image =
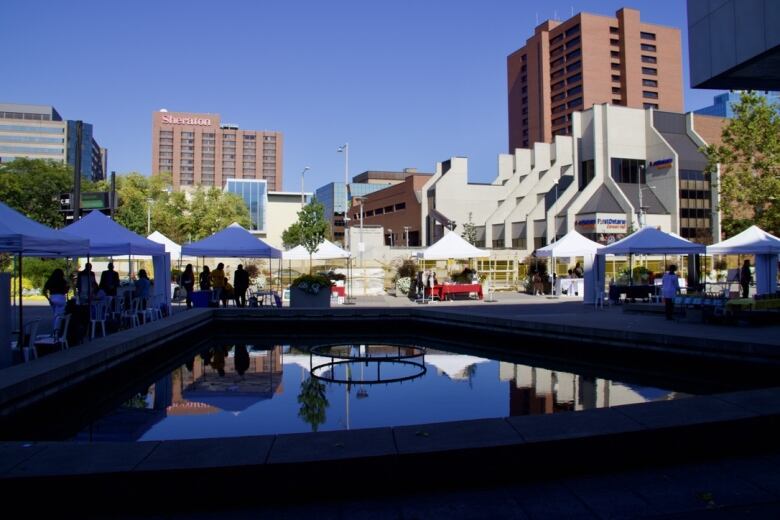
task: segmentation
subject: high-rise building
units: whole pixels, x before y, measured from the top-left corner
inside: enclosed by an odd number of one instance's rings
[[[733,105],[740,102],[742,94],[739,90],[735,92],[727,92],[714,96],[712,105],[698,109],[694,111],[697,114],[728,118],[733,118],[735,114],[733,109]],[[779,113],[780,111],[780,94],[777,92],[755,92],[758,95],[765,98],[768,103],[774,105]]]
[[[11,104],[0,104],[0,163],[9,162],[17,158],[46,159],[69,164],[72,168],[79,162],[81,176],[86,179],[99,180],[105,178],[107,165],[107,150],[100,147],[94,138],[93,125],[82,121],[64,120],[54,107],[45,105]]]
[[[282,136],[281,132],[267,131],[241,130],[235,125],[221,123],[219,114],[206,114],[161,111],[153,113],[152,144],[152,175],[168,172],[172,175],[174,189],[189,188],[201,185],[222,188],[228,179],[263,179],[267,181],[269,191],[281,190],[282,184]]]
[[[581,13],[565,21],[548,20],[536,27],[534,35],[526,41],[526,45],[507,57],[508,84],[509,148],[510,154],[517,148],[527,148],[537,142],[551,142],[555,135],[572,135],[572,112],[585,110],[596,104],[606,103],[637,108],[651,108],[675,112],[683,111],[680,29],[641,22],[639,11],[623,7],[613,17]]]

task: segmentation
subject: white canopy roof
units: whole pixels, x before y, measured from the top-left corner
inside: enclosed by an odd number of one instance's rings
[[[172,260],[178,260],[181,256],[181,246],[173,241],[169,238],[163,234],[158,231],[155,231],[146,237],[150,240],[157,243],[163,244],[166,252],[170,254]]]
[[[318,246],[316,251],[312,254],[311,259],[316,260],[325,260],[349,258],[352,254],[326,239]],[[310,260],[310,255],[303,245],[299,245],[288,251],[282,252],[282,258],[286,260]]]
[[[454,232],[447,232],[441,239],[421,253],[422,259],[431,260],[463,259],[489,257],[491,253],[477,248],[471,244]]]
[[[637,254],[703,254],[706,246],[694,243],[673,234],[664,232],[658,229],[650,227],[645,227],[611,245],[600,249],[597,254],[603,255],[610,254],[614,255]]]
[[[425,354],[425,363],[436,367],[441,373],[445,374],[452,379],[462,380],[468,377],[466,370],[469,366],[490,361],[487,359],[466,355],[452,354]]]
[[[572,257],[596,254],[603,246],[579,234],[576,230],[572,230],[559,240],[547,246],[537,249],[536,254],[539,257]]]
[[[202,240],[183,246],[181,251],[183,255],[199,257],[212,257],[281,258],[281,251],[271,246],[252,234],[236,222],[226,228]]]
[[[706,248],[708,253],[713,254],[780,254],[780,239],[754,225],[740,233],[724,241],[711,245]]]
[[[14,253],[29,256],[57,257],[86,255],[89,250],[89,240],[50,228],[31,219],[0,202],[0,252]]]

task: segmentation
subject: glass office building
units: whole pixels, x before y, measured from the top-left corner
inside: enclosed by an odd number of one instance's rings
[[[345,184],[341,182],[332,182],[321,187],[316,190],[315,195],[316,200],[323,204],[325,218],[330,222],[333,238],[337,241],[343,241],[344,237],[344,221],[343,217],[347,207],[347,197],[349,197],[350,206],[353,197],[357,197],[364,196],[379,190],[389,187],[392,183],[378,183],[374,184],[362,183],[350,183],[348,193],[345,189]]]
[[[251,222],[251,231],[255,231],[266,232],[266,212],[268,204],[268,189],[266,180],[252,179],[227,179],[224,191],[236,194],[242,197],[246,204],[249,210]]]

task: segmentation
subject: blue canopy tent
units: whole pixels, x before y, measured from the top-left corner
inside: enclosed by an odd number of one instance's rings
[[[182,255],[199,257],[254,258],[269,258],[269,267],[272,259],[279,259],[281,263],[282,251],[273,247],[251,233],[239,224],[235,222],[229,226],[199,241],[182,246]]]
[[[102,213],[97,211],[93,211],[64,229],[69,233],[86,239],[90,242],[88,256],[94,256],[143,255],[152,256],[156,282],[153,288],[153,294],[159,296],[169,307],[171,298],[169,279],[171,270],[170,255],[166,253],[164,245],[150,240],[129,230]]]
[[[19,325],[21,331],[23,327],[22,292],[22,256],[51,257],[76,257],[87,253],[89,248],[89,240],[50,228],[27,217],[0,202],[0,252],[19,255]]]

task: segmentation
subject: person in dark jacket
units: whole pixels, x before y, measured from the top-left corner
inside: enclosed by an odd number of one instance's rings
[[[112,262],[107,265],[107,269],[101,273],[100,281],[98,287],[101,290],[108,296],[117,296],[117,290],[120,284],[118,272],[114,271],[114,266]]]
[[[742,298],[749,298],[749,287],[752,280],[752,275],[750,265],[750,260],[746,259],[740,271],[739,281],[742,291]]]
[[[205,291],[210,290],[211,286],[211,279],[210,270],[208,266],[204,265],[201,274],[200,272],[199,280],[200,290]]]
[[[246,292],[249,286],[249,275],[247,271],[243,269],[243,265],[239,264],[234,274],[234,281],[233,286],[235,295],[234,297],[238,307],[246,307]]]
[[[186,291],[186,305],[188,309],[192,307],[192,293],[194,290],[195,281],[192,263],[187,265],[183,273],[181,274],[179,282],[180,286]]]

